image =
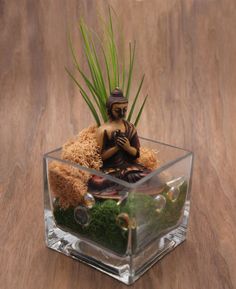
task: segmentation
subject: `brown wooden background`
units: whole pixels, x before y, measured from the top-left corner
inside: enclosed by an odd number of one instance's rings
[[[148,91],[150,96],[139,127],[139,134],[195,151],[195,158],[190,225],[187,242],[152,267],[132,288],[172,288],[187,289],[197,288],[231,289],[236,287],[236,231],[235,227],[236,217],[236,39],[236,0],[113,0],[109,2],[116,11],[123,27],[127,41],[136,39],[137,47],[133,93],[142,72],[147,73],[143,93]],[[0,192],[0,287],[6,289],[44,288],[57,289],[74,288],[87,289],[126,288],[126,286],[91,268],[45,248],[44,244],[42,154],[62,145],[67,139],[91,123],[92,117],[74,85],[65,73],[64,66],[72,68],[72,62],[67,43],[66,34],[69,29],[78,48],[78,55],[82,56],[80,46],[77,21],[81,15],[96,31],[98,26],[98,10],[103,16],[107,11],[107,1],[84,0],[56,1],[38,0],[0,0]],[[82,66],[86,68],[82,58]]]

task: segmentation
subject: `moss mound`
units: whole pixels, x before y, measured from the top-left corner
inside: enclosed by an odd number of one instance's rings
[[[127,241],[127,232],[123,232],[123,231],[116,223],[116,216],[120,213],[120,209],[115,200],[107,200],[102,202],[97,202],[92,209],[89,210],[90,222],[88,226],[82,226],[75,221],[74,216],[74,207],[69,207],[68,209],[64,209],[57,205],[55,205],[54,214],[55,219],[58,225],[65,227],[71,231],[80,234],[85,237],[102,245],[116,252],[121,254],[125,253]]]
[[[143,224],[147,224],[146,237],[150,240],[157,237],[166,230],[176,225],[180,219],[185,201],[187,190],[187,185],[185,182],[180,188],[180,193],[177,200],[173,202],[168,198],[167,193],[169,188],[167,186],[161,194],[166,198],[166,204],[162,212],[157,214],[155,200],[151,196],[143,194],[131,194],[127,200],[118,207],[117,202],[113,200],[97,201],[93,208],[88,210],[90,218],[90,222],[88,226],[82,226],[75,221],[74,216],[74,207],[70,207],[66,209],[61,208],[57,200],[54,205],[54,216],[57,224],[67,230],[85,237],[119,254],[125,254],[127,248],[128,232],[123,230],[117,225],[116,220],[117,216],[121,213],[127,213],[129,217],[133,217],[136,221],[137,226],[141,226]],[[135,229],[132,235],[137,235],[137,230]],[[134,240],[134,247],[138,244]]]

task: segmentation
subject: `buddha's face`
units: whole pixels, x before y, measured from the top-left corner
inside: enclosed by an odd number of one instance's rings
[[[120,119],[124,119],[126,115],[128,104],[129,103],[116,103],[112,105],[111,114],[112,112],[112,118],[115,120]]]

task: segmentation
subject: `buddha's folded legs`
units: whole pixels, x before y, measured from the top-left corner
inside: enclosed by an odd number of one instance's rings
[[[151,171],[147,169],[141,170],[135,170],[121,169],[121,170],[109,173],[109,175],[113,176],[122,180],[126,181],[130,183],[134,183],[138,181],[149,174]],[[110,187],[114,187],[114,182],[110,180],[105,177],[97,176],[95,175],[91,177],[89,181],[89,188],[93,190],[102,190]]]

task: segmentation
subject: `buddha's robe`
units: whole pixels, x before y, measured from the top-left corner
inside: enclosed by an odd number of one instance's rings
[[[150,171],[136,161],[140,154],[139,149],[140,151],[140,144],[136,129],[135,129],[134,125],[125,120],[123,120],[125,127],[125,131],[123,135],[128,138],[131,146],[136,148],[137,152],[135,156],[133,156],[128,153],[122,148],[111,157],[103,162],[102,170],[106,173],[112,175],[116,177],[124,180],[128,182],[133,183],[139,180],[150,172]],[[113,132],[110,139],[106,131],[104,133],[102,152],[107,150],[112,147],[116,146],[116,132]]]
[[[134,125],[125,120],[123,120],[125,127],[125,132],[120,133],[124,136],[127,137],[129,141],[131,146],[136,148],[137,152],[135,156],[131,155],[123,149],[121,148],[112,156],[106,160],[104,160],[101,170],[105,173],[128,182],[130,183],[134,183],[138,181],[149,173],[150,173],[150,170],[146,168],[141,164],[138,163],[137,160],[140,154],[140,144],[136,129],[135,129]],[[92,190],[101,190],[106,189],[112,186],[114,187],[115,183],[109,180],[104,177],[100,177],[95,175],[89,180],[89,188]],[[117,132],[112,132],[110,139],[106,131],[104,133],[102,152],[103,152],[116,145]]]

